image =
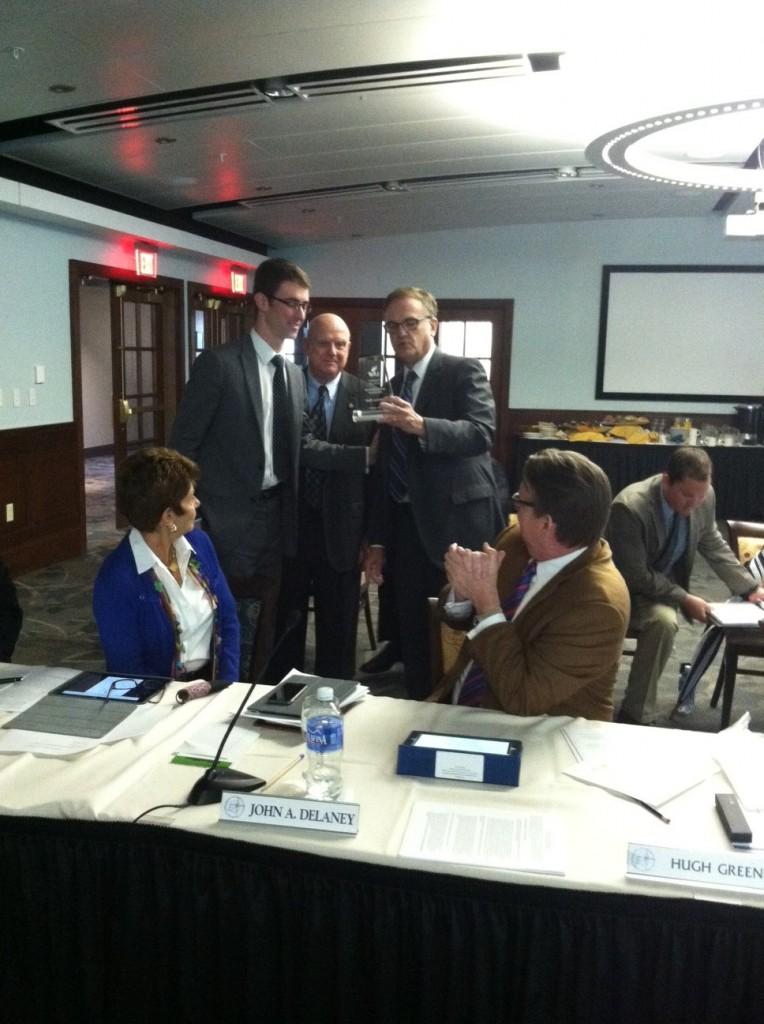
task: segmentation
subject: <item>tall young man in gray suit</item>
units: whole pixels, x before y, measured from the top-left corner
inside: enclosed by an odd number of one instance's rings
[[[711,485],[712,463],[702,448],[681,447],[672,452],[664,472],[625,487],[614,499],[607,533],[615,563],[628,585],[631,601],[630,631],[637,633],[637,644],[623,702],[616,720],[632,724],[651,724],[655,719],[658,681],[671,653],[677,628],[677,609],[690,621],[706,622],[710,607],[704,598],[688,591],[695,553],[699,551],[732,592],[755,601],[764,599],[764,590],[757,588],[720,534],[715,524],[715,496]]]
[[[210,534],[238,606],[241,629],[241,679],[259,671],[269,657],[283,555],[294,555],[296,545],[298,472],[305,393],[304,374],[280,353],[285,339],[297,337],[309,309],[309,278],[298,266],[284,259],[271,259],[257,267],[254,284],[255,319],[250,333],[228,344],[203,352],[194,363],[173,427],[170,444],[202,467],[197,491],[203,525]]]
[[[503,523],[489,453],[495,434],[495,407],[489,383],[479,360],[442,354],[435,343],[438,324],[436,300],[427,290],[403,286],[387,296],[384,313],[385,327],[404,370],[393,378],[393,396],[383,402],[379,449],[379,465],[370,515],[369,552],[365,566],[370,582],[382,582],[385,564],[391,566],[407,688],[412,698],[423,699],[430,691],[428,597],[437,595],[445,582],[444,554],[452,542],[475,550],[494,537]]]
[[[352,411],[360,406],[360,380],[344,371],[351,345],[349,327],[340,317],[326,312],[312,319],[305,343],[307,400],[300,487],[298,543],[296,559],[286,559],[278,619],[284,624],[293,608],[302,612],[301,619],[269,666],[269,679],[276,682],[292,667],[304,669],[306,626],[309,597],[312,593],[315,619],[315,673],[332,678],[351,678],[355,675],[357,625],[360,597],[360,551],[364,535],[368,470],[373,457],[372,437],[377,426],[372,422],[353,422]]]

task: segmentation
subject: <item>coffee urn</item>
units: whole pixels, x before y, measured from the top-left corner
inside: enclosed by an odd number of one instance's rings
[[[742,444],[754,444],[761,443],[764,438],[764,406],[760,404],[740,404],[734,406],[736,413],[736,425],[741,435]]]

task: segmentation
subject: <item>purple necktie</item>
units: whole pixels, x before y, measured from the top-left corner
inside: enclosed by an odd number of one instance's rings
[[[398,502],[403,501],[408,493],[408,480],[407,449],[411,435],[393,427],[389,467],[389,491],[394,501]],[[417,377],[416,371],[407,371],[399,396],[404,400],[411,403],[413,394],[413,385]]]
[[[480,706],[488,685],[486,677],[477,660],[473,659],[462,685],[458,700],[459,705]],[[537,561],[530,559],[521,575],[515,588],[502,603],[502,609],[508,622],[511,621],[535,577],[537,569]]]

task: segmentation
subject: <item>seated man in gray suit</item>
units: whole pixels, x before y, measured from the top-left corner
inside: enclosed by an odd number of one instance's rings
[[[677,628],[677,609],[690,621],[706,622],[710,606],[704,598],[688,591],[695,553],[699,552],[733,593],[757,602],[764,599],[764,590],[756,586],[720,534],[715,524],[715,495],[711,485],[712,463],[702,448],[681,447],[672,452],[664,472],[625,487],[614,499],[607,534],[616,564],[627,582],[633,607],[629,629],[637,634],[637,644],[624,698],[617,720],[632,724],[652,724],[655,720],[658,681],[671,653]]]

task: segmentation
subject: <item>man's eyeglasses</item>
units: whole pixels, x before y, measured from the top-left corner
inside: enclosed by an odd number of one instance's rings
[[[293,311],[300,311],[305,316],[307,316],[311,310],[311,306],[309,302],[301,302],[295,299],[284,299],[274,295],[268,295],[268,298],[279,302],[283,304]]]
[[[519,492],[515,492],[511,497],[512,503],[516,506],[523,506],[531,508],[536,508],[536,502],[520,498]]]
[[[409,317],[399,322],[393,321],[388,321],[384,322],[383,327],[385,331],[388,335],[394,335],[402,328],[407,332],[411,332],[415,330],[422,321],[433,319],[430,315],[419,318]]]

